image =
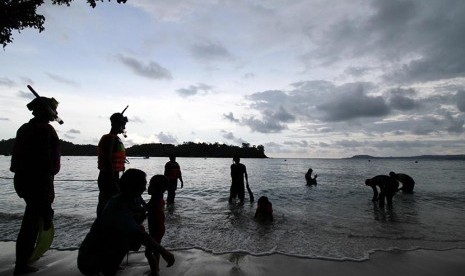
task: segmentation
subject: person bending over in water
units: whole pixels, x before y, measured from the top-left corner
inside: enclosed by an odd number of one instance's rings
[[[400,173],[390,172],[389,175],[394,178],[398,181],[402,183],[402,187],[399,188],[398,191],[402,190],[403,193],[413,193],[413,191],[415,183],[413,179],[413,178],[406,174]]]
[[[147,215],[149,231],[151,237],[159,244],[160,244],[163,237],[165,233],[165,219],[164,208],[165,202],[163,198],[164,193],[167,189],[168,184],[169,182],[168,178],[163,175],[156,175],[151,178],[149,185],[148,194],[152,196],[147,206]],[[149,263],[151,270],[151,275],[159,275],[159,263],[160,255],[158,252],[154,252],[146,248],[145,254]]]
[[[266,196],[261,196],[258,201],[257,203],[257,207],[256,212],[254,217],[258,220],[261,221],[273,221],[273,210],[271,202],[270,202]]]
[[[142,244],[151,251],[159,253],[166,260],[168,268],[173,265],[175,261],[173,254],[169,252],[150,236],[144,229],[139,218],[140,204],[139,200],[146,187],[146,175],[143,171],[136,169],[129,169],[121,176],[120,183],[120,194],[111,198],[95,221],[79,248],[77,261],[78,269],[85,275],[110,275],[115,275],[121,263],[128,251],[133,250],[138,250]]]
[[[397,181],[392,177],[385,175],[378,175],[370,179],[366,179],[365,184],[373,189],[373,195],[372,202],[378,201],[380,207],[384,207],[385,202],[385,198],[386,198],[388,206],[392,206],[392,199],[397,191],[399,185]],[[376,187],[377,185],[380,189],[379,195]]]
[[[311,176],[313,171],[310,167],[305,175],[305,177],[307,185],[317,185],[317,180],[316,182],[317,176],[317,175],[316,173],[314,177]]]

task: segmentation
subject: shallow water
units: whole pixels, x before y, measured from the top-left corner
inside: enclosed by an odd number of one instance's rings
[[[261,195],[267,195],[273,205],[275,222],[263,225],[253,220],[256,204],[247,202],[242,206],[228,203],[231,159],[178,158],[183,173],[184,189],[178,189],[175,207],[166,213],[166,233],[162,243],[170,249],[197,248],[216,253],[239,252],[261,255],[277,252],[295,256],[342,259],[365,259],[373,250],[380,250],[424,248],[433,249],[465,248],[465,161],[420,160],[417,164],[410,160],[371,160],[329,159],[249,159],[240,160],[247,166],[250,186],[257,200]],[[73,249],[78,247],[94,220],[98,194],[96,157],[62,157],[62,169],[56,177],[56,199],[54,204],[56,236],[52,247],[60,249]],[[0,228],[0,241],[15,240],[25,204],[14,192],[12,181],[13,174],[8,170],[10,157],[1,156],[0,161]],[[416,182],[414,195],[396,194],[392,208],[380,209],[371,202],[372,190],[364,185],[364,179],[380,174],[386,174],[390,171],[403,172],[412,176]],[[168,158],[132,159],[127,167],[143,169],[149,177],[155,174],[161,174]],[[304,174],[310,166],[318,176],[318,186],[305,186]]]

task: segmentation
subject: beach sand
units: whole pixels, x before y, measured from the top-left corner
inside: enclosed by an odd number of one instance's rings
[[[383,275],[430,275],[434,276],[443,275],[453,276],[465,275],[465,249],[454,249],[441,251],[425,250],[378,252],[371,254],[368,261],[337,261],[331,260],[299,258],[276,254],[265,256],[253,256],[239,253],[218,255],[209,253],[196,249],[172,251],[176,258],[176,264],[170,268],[165,267],[166,263],[162,260],[160,275],[287,275],[291,276],[298,275],[342,275],[346,276]],[[41,270],[30,275],[65,275],[69,276],[82,275],[76,266],[77,250],[67,251],[49,250],[45,255],[33,264]],[[148,275],[149,268],[143,252],[130,253],[128,263],[125,259],[122,264],[122,270],[116,275]],[[13,273],[15,257],[15,242],[0,242],[0,276],[9,275]]]

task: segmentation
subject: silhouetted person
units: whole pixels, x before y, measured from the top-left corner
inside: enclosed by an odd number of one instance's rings
[[[270,202],[266,196],[261,196],[258,201],[257,204],[257,208],[254,217],[258,220],[264,222],[269,221],[273,221],[273,210],[271,202]]]
[[[232,181],[231,183],[230,192],[229,203],[233,203],[231,201],[237,197],[240,199],[240,203],[244,202],[245,193],[244,188],[244,177],[245,177],[247,188],[249,184],[248,181],[248,176],[247,172],[246,167],[244,164],[240,163],[240,157],[236,155],[236,156],[233,157],[233,163],[230,168],[231,168],[231,177]]]
[[[413,191],[415,183],[413,179],[413,178],[406,174],[400,173],[390,172],[389,175],[394,178],[398,181],[402,183],[402,187],[401,187],[397,190],[402,190],[403,193],[413,193]]]
[[[175,261],[174,256],[152,238],[143,228],[140,213],[140,207],[139,200],[146,187],[146,175],[143,171],[136,169],[129,169],[122,176],[120,180],[120,185],[121,193],[111,198],[106,205],[101,213],[94,222],[89,232],[86,236],[79,249],[77,262],[79,271],[86,275],[100,275],[101,272],[106,276],[115,274],[128,251],[133,250],[138,250],[142,244],[151,252],[157,252],[163,257],[169,266],[173,265]]]
[[[120,113],[115,113],[110,117],[111,125],[111,129],[109,133],[102,136],[98,145],[98,169],[100,170],[98,178],[99,196],[97,210],[97,216],[99,216],[108,200],[113,196],[119,193],[118,181],[120,176],[118,175],[125,170],[125,163],[126,157],[124,145],[118,135],[118,134],[125,133],[125,126],[128,121],[128,119]]]
[[[15,173],[14,178],[14,185],[17,195],[25,200],[26,206],[21,226],[16,243],[16,263],[14,273],[16,275],[28,273],[37,271],[38,269],[27,264],[33,252],[39,231],[40,220],[42,220],[44,230],[48,230],[52,226],[53,214],[52,204],[55,196],[54,189],[54,176],[60,171],[60,144],[59,139],[55,130],[49,123],[57,118],[57,110],[58,102],[53,98],[40,97],[36,98],[27,105],[28,109],[32,111],[33,118],[28,122],[22,125],[17,132],[12,154],[10,170]]]
[[[389,176],[385,175],[378,175],[370,179],[366,179],[365,184],[373,189],[373,195],[372,202],[378,201],[380,207],[383,207],[385,203],[385,197],[389,206],[391,206],[393,197],[397,191],[399,183],[393,178]],[[376,186],[380,187],[380,191],[378,195],[378,192]]]
[[[316,182],[317,176],[317,175],[316,173],[314,177],[311,176],[313,171],[310,167],[305,175],[305,177],[307,185],[317,185],[317,180]]]
[[[175,197],[177,188],[177,183],[178,179],[180,180],[181,184],[181,188],[183,188],[183,182],[181,170],[180,166],[176,161],[176,155],[174,154],[170,154],[169,158],[170,160],[165,165],[164,175],[168,178],[169,182],[167,190],[168,191],[167,200],[167,204],[173,204],[174,202]]]
[[[163,175],[156,175],[151,178],[148,189],[148,193],[151,197],[147,205],[147,214],[149,233],[152,238],[159,244],[161,244],[161,241],[165,233],[165,219],[164,208],[165,202],[163,198],[164,193],[167,189],[168,183],[168,179]],[[145,254],[149,263],[151,270],[151,275],[158,275],[159,269],[159,262],[160,256],[158,252],[153,252],[146,249]]]

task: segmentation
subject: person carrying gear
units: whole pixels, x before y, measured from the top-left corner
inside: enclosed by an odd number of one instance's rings
[[[126,109],[121,113],[115,113],[110,117],[111,125],[111,129],[109,133],[102,136],[98,145],[98,164],[99,174],[98,179],[99,195],[97,209],[97,216],[100,215],[105,205],[111,197],[119,193],[118,181],[120,177],[120,172],[124,172],[125,168],[126,154],[124,145],[118,135],[121,134],[126,137],[126,132],[125,127],[128,120],[123,114]]]
[[[53,224],[53,213],[52,204],[55,198],[54,185],[54,176],[60,171],[60,142],[56,130],[48,123],[57,119],[58,115],[57,109],[58,103],[54,98],[40,97],[35,92],[36,98],[26,105],[34,117],[29,122],[22,125],[17,132],[12,154],[10,170],[14,173],[14,187],[19,197],[24,199],[26,206],[21,226],[16,243],[16,263],[13,275],[18,275],[37,271],[38,269],[28,264],[33,252],[41,225],[43,230],[49,230]]]

